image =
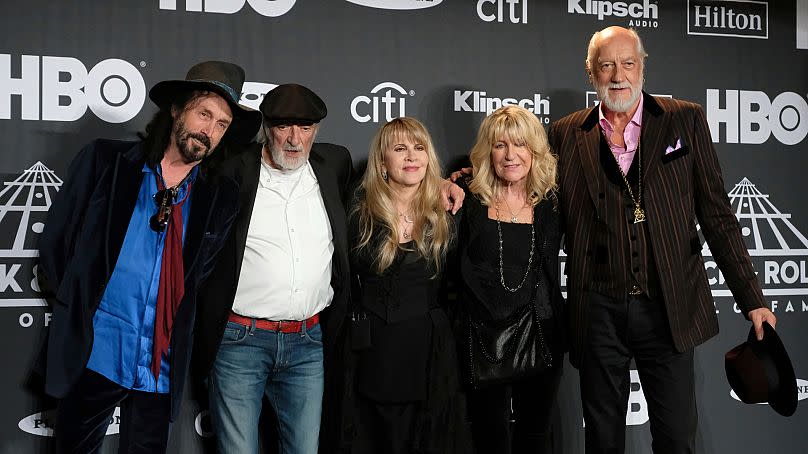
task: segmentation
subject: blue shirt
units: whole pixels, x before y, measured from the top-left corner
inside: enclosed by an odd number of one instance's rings
[[[135,208],[132,214],[117,262],[93,319],[94,339],[92,351],[87,367],[123,387],[140,391],[169,393],[169,362],[163,358],[157,384],[151,370],[155,314],[165,236],[165,232],[156,232],[151,229],[149,221],[158,208],[153,198],[157,191],[156,177],[162,178],[159,165],[156,171],[147,164],[142,168],[143,176]],[[180,201],[189,196],[182,210],[184,240],[190,205],[189,185],[197,176],[199,167],[194,167],[185,182],[180,187],[175,201]]]

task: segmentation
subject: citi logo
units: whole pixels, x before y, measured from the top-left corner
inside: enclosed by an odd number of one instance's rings
[[[640,2],[610,1],[608,0],[568,0],[568,13],[577,14],[596,15],[601,21],[608,17],[629,17],[633,19],[639,19],[654,20],[658,19],[658,5],[647,0]],[[641,24],[630,23],[629,25],[636,26]]]
[[[204,8],[203,5],[203,0],[184,0],[185,11],[192,12],[198,12],[228,14],[233,14],[242,10],[246,1],[252,9],[263,16],[270,17],[277,17],[286,14],[295,4],[297,0],[204,0]],[[177,6],[178,0],[159,0],[159,9],[164,10],[177,10]]]
[[[395,118],[406,116],[406,96],[415,96],[415,91],[411,89],[408,93],[404,88],[397,84],[392,82],[384,82],[375,86],[370,92],[370,96],[361,95],[354,98],[350,105],[350,112],[352,117],[358,122],[363,123],[370,122],[377,123],[381,121],[389,121]]]
[[[799,378],[796,380],[797,388],[797,397],[798,401],[808,398],[808,381]],[[730,396],[737,401],[742,402],[734,390],[730,389]],[[756,403],[759,405],[767,405],[767,402],[763,402],[761,403]]]
[[[705,0],[688,0],[688,35],[707,35],[765,39],[768,39],[768,3],[764,1],[727,1]]]
[[[771,100],[767,94],[761,91],[725,90],[722,101],[722,89],[706,89],[707,118],[713,142],[720,143],[720,126],[724,124],[724,142],[729,143],[760,144],[766,142],[772,134],[780,142],[786,145],[794,145],[800,143],[808,134],[808,104],[805,97],[793,92],[783,92]]]
[[[422,9],[436,6],[444,0],[345,0],[350,3],[379,9],[398,10],[409,10]]]
[[[477,14],[480,19],[486,22],[497,22],[501,23],[507,21],[514,24],[522,23],[527,25],[528,15],[528,0],[478,0],[476,7]]]
[[[19,429],[29,434],[46,437],[54,437],[54,427],[56,419],[56,409],[30,415],[20,420],[18,424]],[[106,435],[118,434],[120,429],[120,407],[116,407],[107,428]]]
[[[278,85],[274,84],[258,82],[245,81],[242,87],[242,93],[239,102],[239,104],[246,106],[255,110],[259,110],[260,105],[265,95]]]
[[[11,96],[21,97],[19,118],[23,120],[72,121],[80,119],[88,108],[100,119],[109,123],[121,123],[130,120],[140,112],[146,97],[146,89],[143,77],[133,65],[121,59],[107,59],[99,62],[88,71],[85,65],[76,58],[68,57],[21,55],[19,62],[19,76],[12,74],[12,55],[0,53],[0,119],[12,119]]]
[[[532,98],[516,99],[518,98],[501,98],[488,96],[485,91],[466,91],[454,90],[454,112],[474,112],[485,113],[487,116],[500,107],[510,105],[518,105],[525,108],[538,116],[546,116],[550,114],[550,102],[549,98],[542,98],[542,95],[538,93],[534,94]],[[544,123],[549,123],[549,118],[539,118]]]

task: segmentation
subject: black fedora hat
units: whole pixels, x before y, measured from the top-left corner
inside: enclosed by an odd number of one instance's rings
[[[326,105],[320,97],[307,87],[297,84],[281,84],[266,94],[259,107],[260,111],[270,124],[314,124],[322,120],[327,114]]]
[[[239,104],[240,95],[245,78],[245,71],[239,66],[231,63],[219,61],[207,61],[196,64],[189,69],[184,80],[170,80],[157,83],[149,90],[149,95],[153,102],[162,108],[167,108],[175,98],[178,91],[195,90],[213,91],[227,101],[231,108],[234,120],[227,131],[233,139],[239,142],[245,142],[251,140],[260,128],[261,120],[260,112],[250,109]]]
[[[750,330],[747,341],[735,347],[725,354],[725,368],[728,382],[742,402],[750,404],[767,402],[778,413],[784,416],[790,416],[795,412],[797,405],[797,391],[795,371],[784,346],[776,332],[768,323],[763,322],[764,335],[762,340],[758,341],[753,326]]]

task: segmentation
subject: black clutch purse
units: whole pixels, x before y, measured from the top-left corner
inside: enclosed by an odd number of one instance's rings
[[[507,383],[537,375],[551,368],[553,361],[552,354],[547,345],[541,319],[549,320],[552,316],[550,308],[539,309],[536,299],[542,282],[542,260],[539,260],[537,282],[530,302],[504,320],[492,321],[476,321],[467,312],[467,328],[468,332],[466,358],[467,365],[466,381],[474,390],[493,385]]]

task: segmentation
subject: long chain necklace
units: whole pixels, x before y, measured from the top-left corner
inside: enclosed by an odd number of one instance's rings
[[[495,207],[497,218],[497,228],[499,243],[499,271],[501,284],[504,289],[510,293],[514,293],[520,289],[525,283],[532,266],[532,262],[535,246],[535,233],[533,224],[531,221],[531,243],[528,263],[523,277],[518,285],[513,288],[509,287],[505,282],[504,275],[503,252],[503,239],[501,229],[501,225],[499,213],[499,209]]]
[[[411,216],[405,213],[399,212],[399,216],[404,220],[404,226],[402,234],[404,239],[408,239],[408,240],[412,238],[411,234],[411,230],[414,222]]]
[[[628,193],[634,205],[634,223],[636,224],[646,221],[646,215],[641,205],[642,197],[642,168],[640,140],[638,137],[636,152],[638,163],[638,197],[635,197],[631,187],[628,181],[625,173],[622,169],[617,158],[613,153],[609,153],[613,156],[628,191]]]

